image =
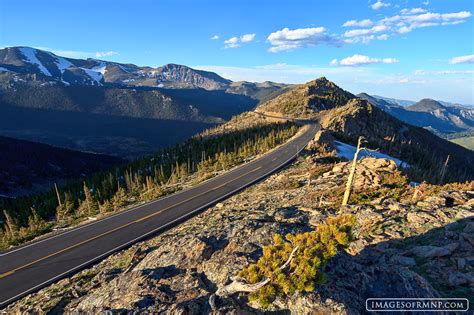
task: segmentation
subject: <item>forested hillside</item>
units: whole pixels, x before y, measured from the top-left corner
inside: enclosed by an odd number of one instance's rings
[[[116,211],[130,204],[152,200],[181,189],[186,185],[195,184],[207,179],[222,171],[264,152],[284,142],[296,133],[299,126],[289,123],[259,124],[241,131],[225,133],[218,136],[209,136],[199,135],[171,148],[161,150],[152,156],[139,159],[109,171],[93,175],[59,189],[59,197],[53,189],[46,193],[24,198],[0,200],[0,209],[4,209],[3,214],[4,225],[0,237],[0,247],[18,244],[50,230],[53,226],[74,224],[86,217]]]
[[[104,155],[87,153],[54,147],[48,145],[26,141],[0,136],[0,196],[7,197],[14,197],[46,190],[49,190],[54,182],[62,183],[68,180],[76,179],[82,177],[113,167],[123,162],[123,160],[113,157]]]

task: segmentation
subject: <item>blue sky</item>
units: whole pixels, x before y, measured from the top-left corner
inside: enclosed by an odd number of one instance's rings
[[[425,0],[409,1],[379,0],[243,1],[119,0],[69,0],[65,1],[17,0],[0,0],[0,46],[31,46],[50,50],[60,55],[81,58],[96,58],[142,65],[157,66],[168,63],[176,63],[213,71],[233,80],[263,81],[268,80],[290,83],[301,83],[324,75],[352,93],[364,92],[397,98],[417,100],[426,97],[469,104],[474,104],[474,16],[474,0]]]

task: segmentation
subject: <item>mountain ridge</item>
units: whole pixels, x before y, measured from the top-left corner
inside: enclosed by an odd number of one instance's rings
[[[233,82],[213,72],[195,69],[184,65],[169,63],[158,67],[140,66],[91,58],[85,59],[70,58],[57,55],[52,52],[25,46],[17,46],[0,49],[0,74],[13,78],[20,76],[15,80],[47,82],[51,84],[104,86],[105,85],[134,86],[144,86],[160,88],[201,88],[207,90],[227,90],[235,92]],[[248,82],[252,87],[271,88],[286,86],[286,85],[267,81],[262,83]]]
[[[291,89],[275,98],[258,106],[256,111],[270,114],[279,113],[282,117],[320,119],[322,127],[329,130],[336,138],[355,144],[359,136],[364,136],[369,142],[370,148],[381,148],[385,153],[405,161],[414,167],[409,171],[418,180],[428,180],[433,183],[442,180],[453,181],[472,180],[474,176],[474,152],[439,137],[429,131],[406,122],[390,112],[398,110],[413,114],[419,115],[419,112],[410,111],[396,105],[383,101],[384,106],[373,104],[344,90],[324,77],[322,77]],[[444,180],[439,177],[439,171],[450,154],[450,162],[449,173]],[[423,101],[419,107],[422,108],[427,101]],[[426,116],[430,113],[421,113]]]
[[[401,106],[389,103],[385,100],[365,93],[360,93],[357,96],[370,102],[374,105],[382,109],[397,118],[412,125],[425,128],[439,135],[446,136],[450,134],[465,132],[474,132],[474,108],[464,107],[457,105],[447,105],[432,99],[426,98],[407,106]]]

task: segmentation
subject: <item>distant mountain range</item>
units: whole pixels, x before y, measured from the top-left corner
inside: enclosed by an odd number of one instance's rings
[[[258,99],[264,98],[278,90],[286,87],[289,85],[270,82],[257,83],[244,81],[233,82],[220,76],[215,73],[206,71],[193,69],[184,65],[170,64],[155,68],[147,66],[139,66],[132,64],[125,64],[89,58],[85,60],[62,57],[51,52],[29,47],[9,47],[0,50],[0,75],[3,84],[7,83],[13,85],[19,82],[36,82],[41,85],[86,86],[140,87],[149,87],[169,89],[189,89],[222,90],[231,93],[246,95]]]
[[[153,152],[160,148],[181,141],[206,128],[225,121],[238,114],[252,109],[262,100],[266,100],[286,90],[290,85],[274,83],[232,82],[212,72],[197,70],[182,65],[168,64],[157,68],[92,59],[75,59],[58,56],[51,52],[28,47],[11,47],[0,49],[0,134],[78,150],[89,151],[128,158],[132,158]]]
[[[405,103],[409,101],[402,101],[405,105],[399,105],[400,101],[396,102],[396,100],[384,98],[377,96],[372,96],[365,93],[359,93],[357,97],[364,99],[401,120],[415,126],[419,126],[427,129],[439,135],[447,137],[456,133],[474,133],[474,108],[446,102],[442,103],[432,99],[423,99],[418,102],[411,104]]]
[[[376,95],[372,95],[373,98],[380,99],[393,104],[403,106],[403,107],[412,105],[416,103],[416,101],[410,100],[404,100],[400,99],[392,98]],[[450,102],[438,100],[436,100],[436,101],[444,106],[451,107],[461,107],[470,108],[474,107],[474,105],[465,105],[457,103]],[[367,94],[365,93],[360,93],[363,94]]]
[[[391,98],[376,95],[372,95],[373,98],[383,100],[387,102],[388,103],[397,105],[402,106],[407,106],[412,105],[417,102],[410,100],[406,100]],[[362,93],[360,94],[364,94],[366,93]]]
[[[28,47],[11,47],[0,50],[0,71],[10,73],[18,79],[40,81],[50,83],[61,83],[65,85],[88,85],[101,86],[109,84],[132,86],[148,86],[168,88],[201,88],[209,90],[223,89],[230,85],[231,81],[223,78],[212,72],[197,70],[181,65],[169,64],[157,68],[136,66],[132,64],[125,64],[93,59],[82,60],[58,56],[50,52]]]

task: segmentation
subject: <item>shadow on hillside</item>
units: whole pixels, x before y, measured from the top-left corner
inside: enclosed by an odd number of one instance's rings
[[[447,297],[468,298],[471,306],[474,301],[471,288],[466,284],[455,286],[450,286],[447,281],[449,266],[461,252],[472,255],[473,247],[463,239],[461,234],[467,223],[474,222],[474,217],[469,217],[442,227],[432,229],[425,233],[416,236],[382,242],[375,245],[368,246],[356,255],[352,256],[346,253],[341,253],[331,260],[325,269],[327,281],[323,286],[317,287],[315,293],[298,295],[304,299],[300,300],[292,299],[292,304],[300,306],[302,310],[311,306],[315,314],[331,312],[332,301],[343,304],[347,313],[353,315],[366,313],[366,298],[416,298]],[[459,243],[458,249],[451,254],[443,257],[427,258],[421,258],[414,255],[412,251],[412,247],[429,245],[442,247],[453,243]],[[269,313],[247,306],[247,295],[234,296],[231,303],[245,312],[256,314]],[[406,258],[405,265],[394,261],[393,256],[401,256]],[[474,260],[467,263],[463,272],[473,268]],[[271,312],[277,314],[291,314],[287,311]],[[227,301],[219,301],[223,307],[231,302]],[[411,267],[410,263],[415,261],[416,265]],[[383,314],[390,314],[393,312],[383,312]],[[403,314],[397,311],[392,314]]]
[[[0,105],[0,134],[5,136],[53,145],[74,150],[101,153],[130,159],[149,154],[161,149],[178,143],[216,124],[211,123],[163,119],[151,119],[88,113],[62,111],[45,109],[24,108]]]

